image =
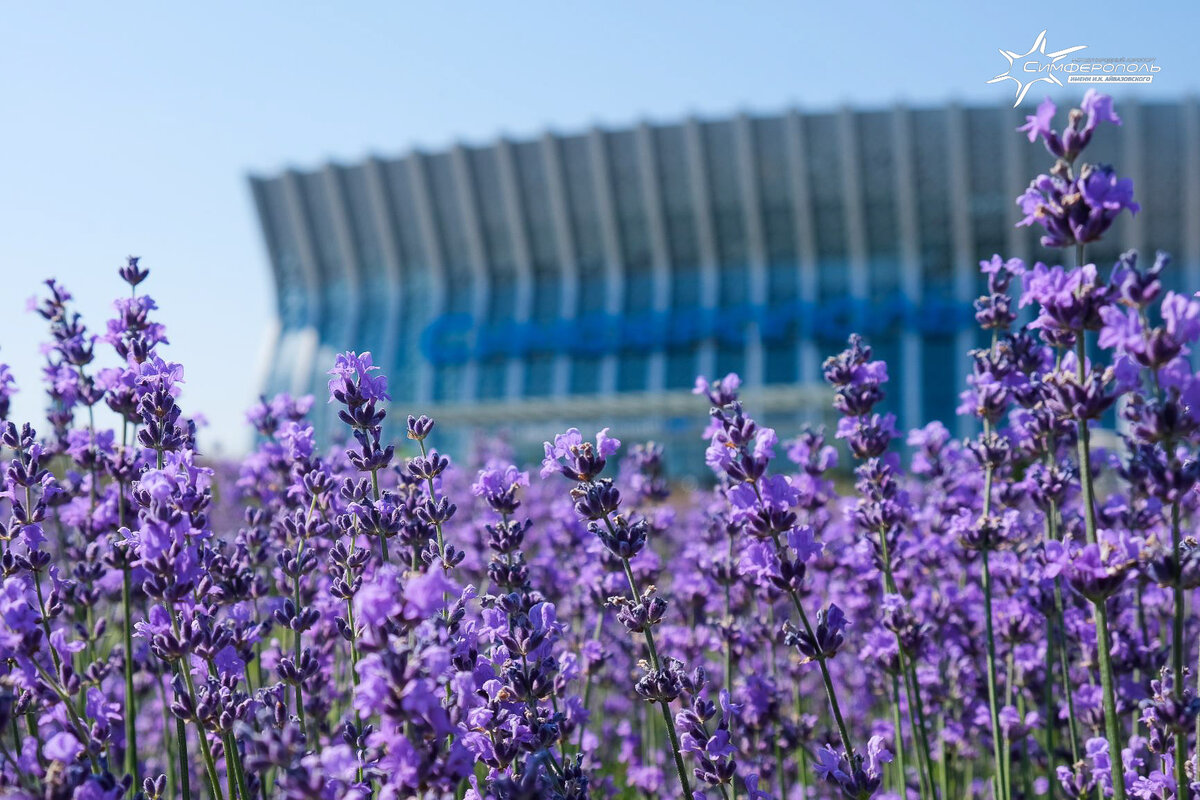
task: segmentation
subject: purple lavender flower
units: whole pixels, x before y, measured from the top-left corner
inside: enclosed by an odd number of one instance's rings
[[[1034,115],[1027,116],[1027,122],[1016,130],[1026,133],[1031,144],[1040,137],[1051,154],[1068,162],[1074,162],[1083,149],[1087,147],[1099,123],[1105,121],[1119,126],[1122,122],[1113,109],[1112,97],[1098,93],[1094,90],[1088,90],[1083,97],[1080,108],[1070,112],[1067,128],[1060,134],[1051,127],[1057,110],[1055,104],[1047,97],[1039,104]]]
[[[1038,106],[1034,115],[1027,116],[1025,124],[1016,130],[1028,133],[1029,142],[1034,142],[1040,137],[1047,140],[1051,137],[1057,138],[1051,127],[1057,110],[1056,105],[1047,96]]]
[[[544,446],[545,454],[540,472],[541,478],[546,478],[558,471],[567,477],[586,482],[602,471],[606,462],[606,458],[614,454],[620,447],[620,441],[607,435],[609,428],[604,428],[597,433],[594,447],[589,443],[584,442],[578,429],[572,428],[562,434],[556,435],[553,443],[546,442]]]
[[[693,394],[700,394],[706,396],[715,407],[720,407],[728,405],[736,399],[741,383],[740,377],[734,373],[729,373],[724,378],[710,382],[702,376],[697,377],[693,390]]]
[[[372,375],[381,369],[372,363],[371,353],[367,352],[361,354],[351,351],[337,355],[334,366],[328,373],[333,376],[328,383],[330,396],[329,402],[337,401],[344,403],[350,398],[360,397],[367,401],[387,401],[391,399],[387,391],[387,377],[381,374]]]
[[[1075,177],[1066,168],[1038,176],[1016,202],[1025,216],[1017,223],[1018,227],[1039,224],[1047,231],[1041,240],[1042,246],[1056,248],[1085,244],[1100,239],[1122,212],[1128,210],[1132,216],[1140,212],[1140,206],[1133,198],[1132,180],[1118,178],[1111,166],[1084,164]]]
[[[832,747],[826,746],[817,751],[816,772],[821,779],[841,790],[842,796],[851,800],[865,800],[873,796],[882,783],[882,765],[892,761],[892,755],[884,746],[882,737],[876,736],[869,740],[866,755],[851,757],[836,752]]]

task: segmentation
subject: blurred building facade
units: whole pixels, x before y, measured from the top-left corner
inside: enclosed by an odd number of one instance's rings
[[[569,426],[611,426],[618,437],[661,440],[694,465],[708,408],[689,392],[697,375],[742,374],[749,408],[789,435],[804,421],[829,421],[829,395],[821,383],[820,363],[857,330],[889,364],[888,408],[905,428],[952,417],[970,365],[967,350],[981,343],[970,306],[981,290],[978,262],[994,253],[1053,263],[1061,254],[1041,249],[1036,231],[1016,228],[1016,197],[1051,158],[1016,131],[1025,109],[949,106],[698,119],[471,146],[250,178],[277,288],[278,326],[264,377],[265,391],[324,394],[327,371],[340,350],[370,351],[389,377],[396,413],[430,413],[454,431],[507,432],[521,447]],[[1119,106],[1125,124],[1100,130],[1088,154],[1134,179],[1142,215],[1121,219],[1108,239],[1088,251],[1104,272],[1124,249],[1167,250],[1176,258],[1167,283],[1200,288],[1200,109],[1195,101],[1142,105],[1127,97]],[[318,431],[332,435],[336,421],[317,403]]]

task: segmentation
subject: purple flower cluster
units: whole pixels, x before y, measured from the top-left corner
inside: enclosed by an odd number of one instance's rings
[[[1041,137],[1047,149],[1057,160],[1049,172],[1036,177],[1016,202],[1025,216],[1018,225],[1039,224],[1046,230],[1041,243],[1047,247],[1081,246],[1102,237],[1123,210],[1136,214],[1141,208],[1133,199],[1132,180],[1118,178],[1111,165],[1085,163],[1076,166],[1077,159],[1090,142],[1100,122],[1122,124],[1112,108],[1111,98],[1089,90],[1084,97],[1081,108],[1070,111],[1067,128],[1061,134],[1051,127],[1057,109],[1048,97],[1020,130],[1027,132],[1031,143]]]
[[[991,257],[980,265],[987,284],[974,309],[988,346],[961,355],[971,366],[959,411],[975,434],[955,441],[943,420],[903,433],[888,410],[888,367],[859,336],[823,364],[837,428],[778,432],[751,413],[736,375],[696,382],[697,414],[709,405],[705,460],[715,478],[707,488],[683,488],[667,471],[663,446],[571,429],[546,441],[539,475],[526,470],[503,443],[489,442],[458,463],[438,451],[435,421],[414,413],[394,428],[387,379],[368,353],[344,352],[331,364],[329,390],[349,446],[323,446],[309,418],[314,398],[265,397],[246,415],[258,436],[252,454],[232,465],[199,454],[182,380],[137,258],[118,270],[128,289],[101,335],[90,334],[65,288],[51,281],[31,306],[50,328],[44,369],[48,430],[7,420],[15,380],[0,364],[0,795],[19,798],[239,800],[621,798],[864,800],[1057,797],[1179,800],[1200,798],[1200,626],[1194,614],[1200,587],[1200,379],[1192,365],[1200,328],[1200,299],[1175,289],[1165,254],[1146,264],[1128,252],[1108,271],[1084,256],[1119,211],[1137,206],[1109,169],[1078,164],[1101,122],[1118,122],[1109,99],[1090,92],[1059,133],[1048,103],[1021,130],[1043,141],[1057,163],[1020,202],[1052,245],[1075,255],[1072,266]],[[1097,447],[1102,425],[1116,426],[1111,448]]]

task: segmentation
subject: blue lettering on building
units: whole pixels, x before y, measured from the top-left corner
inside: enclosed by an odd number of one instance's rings
[[[955,300],[931,298],[917,304],[898,294],[870,301],[847,297],[833,298],[819,302],[794,301],[766,306],[746,304],[724,308],[678,308],[667,311],[647,311],[621,315],[593,312],[569,319],[517,321],[511,320],[477,325],[469,313],[453,313],[437,317],[422,331],[420,342],[423,355],[434,365],[450,365],[497,357],[523,358],[533,354],[594,357],[611,353],[644,351],[659,345],[670,351],[711,339],[732,347],[746,344],[750,324],[757,324],[759,337],[768,345],[817,338],[828,341],[842,341],[855,330],[869,337],[907,330],[927,335],[949,335],[973,324],[973,308]]]

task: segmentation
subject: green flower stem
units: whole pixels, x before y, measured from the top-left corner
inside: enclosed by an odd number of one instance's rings
[[[901,653],[900,657],[901,673],[904,677],[906,693],[910,699],[909,708],[909,723],[915,733],[914,738],[917,748],[919,772],[928,797],[936,798],[933,770],[923,708],[914,663]]]
[[[907,657],[897,636],[898,658],[901,673],[904,679],[906,692],[909,702],[909,719],[917,752],[922,796],[935,796],[931,752],[929,745],[922,700],[914,664]],[[881,530],[878,533],[884,570],[884,587],[887,592],[894,594],[900,594],[893,572],[886,532]],[[897,750],[901,749],[902,740],[900,729],[897,728]]]
[[[783,755],[777,736],[773,748],[774,758],[776,766],[776,778],[779,789],[779,796],[783,798],[787,797],[786,772],[784,768]],[[769,660],[771,676],[776,685],[780,685],[778,677],[778,661],[775,637],[771,637],[768,641],[769,647]],[[776,625],[774,604],[768,601],[767,606],[768,625],[770,630],[775,630]]]
[[[201,746],[201,753],[204,763],[211,792],[217,800],[224,800],[224,796],[216,769],[215,763],[210,744],[203,726],[199,719],[194,720]],[[183,678],[192,708],[196,707],[196,694],[191,674],[185,657],[176,663],[177,673]],[[181,772],[186,772],[186,733],[181,719],[177,718],[177,726],[181,743]],[[180,627],[176,613],[172,608],[171,617],[173,631],[177,638],[181,638]]]
[[[724,663],[725,687],[732,697],[733,690],[734,650],[731,641],[727,641]],[[724,586],[724,615],[725,623],[732,628],[732,613],[731,592],[732,580],[727,580]],[[727,558],[731,569],[734,562],[734,536],[731,530],[728,537]],[[776,754],[778,770],[782,776],[782,755],[777,742],[776,749]],[[736,779],[731,782],[733,800],[737,800],[737,788]],[[775,665],[774,658],[772,664],[773,669]]]
[[[1104,599],[1093,603],[1097,634],[1098,657],[1102,689],[1106,736],[1108,740],[1110,759],[1113,766],[1111,773],[1115,800],[1126,800],[1126,794],[1121,753],[1121,732],[1116,710],[1115,692],[1111,659],[1111,642],[1106,605]],[[1077,423],[1078,431],[1078,449],[1081,490],[1081,502],[1083,506],[1086,538],[1089,544],[1097,544],[1097,529],[1093,483],[1091,474],[1090,435],[1087,419],[1078,419]],[[1077,378],[1081,386],[1085,378],[1086,345],[1083,330],[1076,333]],[[1083,258],[1083,245],[1077,245],[1077,259],[1081,266]]]
[[[125,697],[124,724],[126,741],[125,760],[126,772],[134,777],[129,791],[136,792],[140,782],[138,771],[137,740],[137,701],[134,682],[135,664],[132,637],[132,568],[127,562],[122,569],[123,576],[122,589],[123,635],[125,651],[124,667]],[[125,484],[123,480],[118,482],[117,504],[118,516],[118,529],[125,527]],[[122,420],[122,452],[125,452],[128,444],[128,420]]]
[[[1182,702],[1185,678],[1183,662],[1184,648],[1185,597],[1181,579],[1181,571],[1177,568],[1173,587],[1174,603],[1172,656],[1173,690],[1176,700]],[[1181,729],[1175,733],[1174,762],[1176,785],[1181,787],[1189,785],[1186,770],[1187,756],[1187,729]],[[1172,537],[1172,556],[1178,565],[1180,559],[1181,536],[1180,525],[1180,504],[1177,498],[1172,504],[1171,511]],[[1171,460],[1174,461],[1174,456],[1170,455]]]
[[[725,688],[732,694],[733,690],[734,651],[731,641],[727,641],[724,663]],[[726,624],[732,627],[732,614],[731,591],[732,580],[728,580],[724,586],[724,616]],[[727,559],[731,570],[734,563],[734,535],[731,530],[728,537]]]
[[[1028,732],[1021,742],[1020,760],[1021,764],[1021,770],[1022,796],[1028,798],[1033,797],[1030,759],[1029,754],[1029,734]],[[1026,711],[1025,697],[1022,693],[1017,695],[1017,708],[1019,716],[1024,720]]]
[[[301,732],[308,742],[308,733],[303,698],[302,680],[295,684],[297,714]],[[299,669],[301,660],[302,644],[300,631],[296,630],[292,638],[293,642],[293,655],[295,667]],[[299,573],[294,577],[293,600],[297,614],[301,609],[301,577]],[[314,494],[307,512],[305,520],[305,531],[310,523],[319,498]],[[297,543],[296,558],[298,564],[304,549],[305,539],[302,531]]]
[[[1004,706],[1013,705],[1015,687],[1012,678],[1014,674],[1014,656],[1011,647],[1005,661],[1005,695]],[[1012,741],[1006,736],[1003,750],[1005,775],[1005,784],[1011,794],[1013,781],[1012,774]],[[1024,719],[1024,711],[1020,709],[1020,719]]]
[[[940,795],[943,799],[951,797],[946,753],[943,744],[942,758],[937,762],[938,780]],[[940,737],[944,728],[944,713],[939,713],[937,729]]]
[[[1047,754],[1047,764],[1048,796],[1049,800],[1054,800],[1056,793],[1054,776],[1055,766],[1055,755],[1057,748],[1056,726],[1051,713],[1053,708],[1054,686],[1054,667],[1056,658],[1055,647],[1056,630],[1054,621],[1048,617],[1046,629],[1046,652],[1045,673],[1046,677],[1043,688],[1043,718],[1046,723],[1044,746]]]
[[[1112,771],[1115,800],[1126,800],[1123,769],[1117,767],[1121,764],[1120,729],[1116,709],[1114,684],[1110,659],[1111,643],[1107,614],[1103,601],[1094,604],[1096,615],[1097,633],[1103,695],[1103,705],[1105,716],[1105,728],[1109,743],[1110,757],[1114,766]]]
[[[185,723],[181,718],[176,717],[176,739],[178,743],[178,766],[181,784],[181,795],[184,800],[190,800],[191,795],[190,786],[190,768]]]
[[[585,679],[583,698],[583,707],[585,711],[589,711],[593,688],[594,666],[589,666],[587,675]],[[598,613],[591,639],[595,640],[599,639],[604,621],[605,612],[602,607]],[[576,752],[582,752],[582,746],[585,729],[585,725],[581,725],[578,734]]]
[[[1079,762],[1079,741],[1066,647],[1061,588],[1061,578],[1056,576],[1054,580],[1054,607],[1047,619],[1046,672],[1043,700],[1043,718],[1046,722],[1046,737],[1048,796],[1050,800],[1054,800],[1058,783],[1055,771],[1055,756],[1057,749],[1057,726],[1053,723],[1056,717],[1054,709],[1054,668],[1057,660],[1068,711],[1068,721],[1072,764]],[[1057,501],[1050,500],[1044,523],[1044,541],[1059,541]],[[1049,468],[1056,462],[1057,444],[1054,434],[1049,434],[1043,463]],[[1056,354],[1056,366],[1061,363],[1061,349]]]
[[[222,740],[224,745],[227,776],[230,786],[230,795],[234,796],[234,787],[237,791],[236,796],[244,800],[250,800],[244,769],[239,751],[232,731],[222,732]],[[209,672],[214,678],[220,677],[215,663],[212,659],[206,659]]]
[[[1170,513],[1172,557],[1176,565],[1175,578],[1172,585],[1173,605],[1172,634],[1172,658],[1173,694],[1176,701],[1182,704],[1184,689],[1184,636],[1186,599],[1182,583],[1181,558],[1181,531],[1180,502],[1177,497],[1172,503]],[[1186,770],[1187,756],[1187,730],[1179,730],[1174,737],[1174,769],[1176,784],[1180,788],[1189,785]],[[1163,443],[1166,457],[1171,468],[1178,467],[1173,437],[1167,436]],[[1156,371],[1151,370],[1156,397],[1162,402],[1163,391]],[[1149,322],[1144,311],[1140,313],[1144,331],[1149,330]],[[1141,597],[1139,593],[1139,612],[1143,613],[1140,603]]]
[[[349,636],[351,664],[349,671],[352,685],[351,700],[351,705],[354,706],[354,701],[360,681],[357,669],[360,656],[357,644],[357,626],[353,603],[353,596],[346,598],[347,619],[349,628]],[[355,520],[355,535],[349,536],[349,554],[353,555],[355,551],[355,539],[359,529],[359,523]],[[355,706],[355,718],[360,732],[363,725],[361,714]],[[348,567],[344,573],[344,578],[349,585],[353,576]],[[360,765],[356,771],[359,780],[362,781],[362,768]]]
[[[801,790],[801,797],[808,798],[808,781],[809,773],[807,749],[802,745],[797,748],[798,783]],[[798,680],[793,682],[794,692],[796,719],[800,720],[803,716],[803,699],[800,692]]]
[[[676,768],[684,796],[691,797],[692,793],[682,755],[677,733],[668,702],[662,699],[660,706],[671,745]],[[652,630],[648,626],[644,634],[648,653],[650,657],[652,667],[656,670],[662,670],[661,663],[655,643]],[[623,557],[622,563],[634,603],[641,603],[641,597],[637,588],[629,560]],[[609,528],[615,533],[607,513],[604,519]]]
[[[47,611],[44,599],[41,581],[41,569],[33,571],[36,594],[39,605],[39,617],[45,640],[46,646],[50,653],[56,675],[60,672],[61,664],[57,651],[52,643]],[[32,514],[33,504],[31,487],[25,486],[25,502],[26,514]]]
[[[902,734],[901,703],[898,674],[891,674],[892,690],[891,702],[892,721],[895,732],[896,772],[899,779],[897,789],[901,798],[907,798],[907,773],[905,753]],[[922,787],[925,785],[922,777]]]
[[[840,708],[831,675],[826,662],[827,658],[823,654],[816,659],[821,673],[827,696],[847,756],[853,759],[854,751]],[[808,635],[815,640],[814,631],[803,608],[800,598],[794,589],[788,587],[787,592]],[[772,531],[771,536],[777,556],[782,560],[786,555],[778,531]],[[754,491],[759,505],[763,506],[763,499],[756,480],[750,483]]]
[[[1004,740],[999,720],[998,681],[997,675],[992,590],[989,556],[991,542],[985,539],[982,544],[981,553],[982,585],[985,601],[985,615],[987,683],[993,750],[995,793],[996,800],[1007,800],[1011,797],[1006,779],[1003,745]],[[985,520],[991,514],[991,497],[994,478],[994,468],[989,462],[985,467],[985,479],[982,498],[981,520]],[[985,439],[991,435],[991,423],[986,417],[983,421],[983,432]],[[997,334],[993,329],[990,348],[994,351],[997,343]]]
[[[1066,632],[1063,617],[1064,604],[1062,598],[1061,586],[1056,582],[1055,589],[1055,610],[1057,617],[1058,652],[1060,671],[1063,677],[1064,685],[1064,694],[1066,699],[1069,718],[1068,725],[1071,738],[1070,744],[1072,753],[1073,763],[1078,761],[1080,757],[1080,737],[1075,710],[1069,670],[1069,657],[1066,645]]]
[[[819,667],[833,716],[844,748],[848,756],[854,757],[854,750],[841,711],[832,679],[825,656],[815,659]],[[815,634],[797,593],[789,587],[787,592],[806,632],[809,636],[815,638]],[[772,537],[777,553],[782,555],[783,547],[777,532],[773,532]]]
[[[381,531],[379,536],[381,544],[381,551],[383,562],[387,564],[390,560],[386,533]],[[380,495],[378,480],[378,469],[371,469],[371,476],[373,495],[373,499],[378,502]]]
[[[125,761],[126,772],[135,778],[131,786],[139,786],[138,773],[137,740],[136,728],[137,708],[134,681],[134,653],[132,639],[132,587],[131,566],[125,565],[122,570],[123,575],[122,592],[123,622],[123,632],[125,652],[124,666],[125,698],[124,724],[126,738]]]
[[[167,690],[164,675],[159,674],[157,683],[162,700],[160,703],[163,738],[166,751],[163,755],[168,785],[174,790],[176,786],[176,777],[177,749],[171,732],[169,703],[167,699]],[[186,764],[186,755],[177,763]]]
[[[1010,796],[1005,785],[1002,752],[1002,736],[999,723],[997,693],[997,680],[995,662],[995,647],[992,612],[992,591],[988,552],[986,545],[982,550],[982,581],[987,611],[985,619],[987,651],[987,684],[992,728],[993,752],[997,798],[1005,800]],[[990,485],[990,469],[987,483]]]
[[[1072,765],[1080,760],[1080,738],[1074,704],[1066,641],[1066,632],[1064,618],[1064,607],[1060,577],[1055,577],[1054,582],[1054,607],[1051,622],[1054,637],[1048,641],[1048,652],[1051,647],[1057,651],[1060,673],[1067,707]],[[1047,540],[1059,541],[1058,527],[1059,513],[1057,502],[1051,499],[1045,525]],[[1046,459],[1047,465],[1053,464],[1057,444],[1051,436]],[[1052,792],[1057,780],[1053,772],[1054,765],[1050,762],[1048,778]],[[1051,706],[1047,705],[1047,723],[1054,718],[1050,713]],[[1051,690],[1051,682],[1047,681],[1047,692]]]

